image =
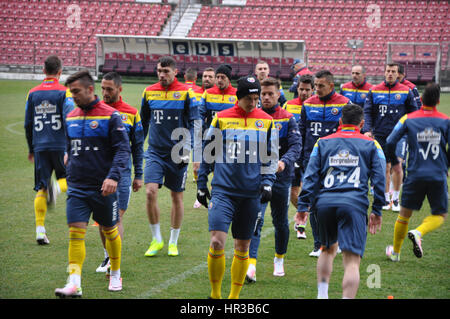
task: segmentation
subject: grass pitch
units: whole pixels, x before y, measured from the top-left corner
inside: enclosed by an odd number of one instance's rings
[[[46,218],[46,228],[51,243],[47,246],[38,246],[35,240],[33,174],[33,165],[27,161],[27,149],[23,126],[25,100],[28,90],[40,83],[36,81],[14,81],[0,80],[1,119],[0,128],[0,299],[23,299],[54,298],[54,288],[63,286],[67,277],[66,269],[67,265],[68,233],[65,214],[65,194],[59,197],[55,208],[48,210]],[[185,215],[179,241],[180,257],[167,257],[167,244],[170,234],[170,192],[163,187],[159,193],[159,203],[161,211],[161,229],[166,245],[156,257],[148,258],[143,255],[152,240],[145,209],[145,194],[143,190],[132,194],[130,204],[124,218],[125,233],[123,241],[122,270],[124,289],[120,292],[112,293],[107,290],[108,283],[103,274],[96,274],[95,269],[103,259],[103,252],[97,228],[89,225],[86,239],[86,256],[82,278],[83,298],[119,299],[202,299],[208,297],[210,290],[206,264],[209,241],[206,209],[192,209],[195,200],[196,186],[192,181],[192,169],[189,168],[188,181],[184,195]],[[450,239],[448,221],[438,230],[427,235],[423,240],[424,258],[418,259],[413,255],[411,242],[405,239],[400,263],[392,263],[386,259],[384,251],[386,245],[392,244],[393,229],[397,214],[385,211],[381,233],[368,236],[365,254],[360,267],[361,280],[357,298],[376,299],[386,299],[390,295],[397,299],[408,298],[431,298],[448,299],[450,295],[449,243]],[[285,262],[286,277],[273,277],[274,235],[269,211],[267,211],[257,266],[257,283],[243,286],[241,298],[252,299],[312,299],[316,297],[316,259],[308,256],[314,244],[309,225],[306,240],[297,240],[292,230]],[[341,298],[342,256],[338,255],[335,262],[329,290],[329,298]],[[141,93],[148,84],[124,84],[123,99],[140,110]],[[229,234],[226,249],[226,271],[221,293],[226,298],[230,287],[230,270],[232,254],[232,238]],[[415,228],[431,212],[426,202],[420,211],[415,212],[410,222],[410,229]],[[450,95],[443,94],[439,110],[450,115]],[[291,206],[289,213],[291,222],[289,229],[293,230],[292,217],[296,210]],[[100,96],[100,84],[96,85],[96,92]]]

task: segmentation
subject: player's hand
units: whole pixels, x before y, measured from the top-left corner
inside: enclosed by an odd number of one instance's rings
[[[376,232],[381,230],[382,220],[382,216],[371,213],[369,217],[369,231],[372,235],[375,234],[376,234]]]
[[[114,180],[108,178],[104,180],[101,190],[102,191],[102,195],[106,197],[116,192],[118,182]]]
[[[267,185],[261,185],[260,188],[261,199],[261,203],[266,203],[271,199],[272,195],[272,190],[271,186]]]
[[[205,189],[198,189],[197,192],[197,200],[206,208],[208,208],[208,199],[211,199],[211,196],[208,189],[207,188]]]
[[[138,179],[136,177],[133,181],[132,186],[133,192],[137,192],[143,185],[143,183],[142,179]]]
[[[371,132],[368,132],[364,133],[364,135],[369,137],[372,138],[373,138],[373,134]]]
[[[29,163],[34,163],[34,153],[29,153],[28,156],[28,160],[31,162]]]
[[[200,168],[200,162],[193,162],[193,171],[196,176],[197,176],[198,172]]]
[[[286,164],[282,161],[278,161],[278,164],[277,173],[279,173],[283,171],[284,171]]]
[[[306,225],[308,216],[308,212],[297,212],[294,217],[295,224],[300,225]]]

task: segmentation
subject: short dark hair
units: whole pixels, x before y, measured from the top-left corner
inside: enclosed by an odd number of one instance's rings
[[[433,82],[429,82],[426,86],[423,92],[422,97],[422,101],[423,105],[428,106],[434,107],[435,106],[439,103],[440,99],[440,88],[439,84]]]
[[[158,59],[158,64],[162,65],[160,66],[163,67],[169,67],[173,69],[177,68],[176,67],[176,63],[175,59],[171,56],[163,56]]]
[[[389,65],[389,67],[397,66],[397,70],[400,71],[400,64],[395,62],[389,62],[391,63],[387,63],[385,66],[385,71]]]
[[[211,71],[215,73],[215,69],[212,67],[208,67],[204,69],[203,72],[208,71],[210,72]]]
[[[269,77],[260,82],[261,87],[264,86],[274,86],[279,90],[281,85],[280,82],[280,80],[272,77]]]
[[[197,70],[194,68],[190,67],[186,69],[185,74],[186,80],[190,81],[194,81],[197,76]]]
[[[313,87],[314,89],[314,79],[312,75],[308,74],[303,74],[305,75],[300,76],[298,83],[298,87],[300,83],[310,84],[312,89]]]
[[[66,81],[65,84],[67,86],[74,82],[79,81],[83,84],[84,87],[94,86],[95,82],[92,76],[90,75],[89,70],[85,69],[83,69],[69,76]]]
[[[326,78],[329,83],[334,83],[334,77],[332,73],[328,70],[320,70],[315,74],[315,78]]]
[[[122,79],[120,75],[116,72],[110,72],[106,74],[103,77],[104,80],[112,80],[117,87],[120,87],[122,84]]]
[[[356,104],[349,103],[342,108],[342,123],[345,124],[355,125],[359,125],[364,118],[364,113],[362,107]]]
[[[48,75],[56,75],[62,68],[62,64],[61,60],[58,56],[54,55],[51,55],[47,57],[44,63],[44,65],[45,73]]]

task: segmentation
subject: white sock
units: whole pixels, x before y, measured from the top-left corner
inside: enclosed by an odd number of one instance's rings
[[[318,282],[318,294],[317,299],[328,299],[328,283],[324,282],[320,282],[319,284]]]
[[[401,192],[397,191],[393,191],[393,194],[392,199],[394,200],[398,200],[399,198],[399,193]]]
[[[282,258],[274,257],[274,263],[279,263],[283,264],[284,262],[284,258]]]
[[[79,289],[81,286],[81,276],[76,274],[71,274],[69,277],[69,281],[73,284],[77,286]]]
[[[386,202],[390,202],[390,193],[388,192],[389,193],[385,193],[385,198]]]
[[[157,242],[161,242],[162,240],[162,238],[160,230],[160,224],[158,223],[156,224],[150,224],[150,228],[153,236],[153,238],[155,238]]]
[[[110,275],[116,277],[120,278],[121,273],[120,270],[121,269],[114,271],[111,270]]]
[[[171,233],[170,237],[169,244],[174,244],[176,245],[177,243],[180,231],[180,228],[178,229],[171,228]]]
[[[46,233],[45,227],[43,226],[37,226],[36,229],[36,233]]]

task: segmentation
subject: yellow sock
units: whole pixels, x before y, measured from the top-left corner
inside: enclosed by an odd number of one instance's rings
[[[401,248],[408,231],[409,217],[404,217],[400,215],[398,215],[397,219],[394,226],[394,234],[393,245],[393,249],[395,253],[400,253]]]
[[[69,230],[69,274],[71,275],[75,274],[76,275],[81,276],[82,268],[85,259],[86,253],[85,244],[85,240],[86,229],[74,227],[70,227]]]
[[[232,264],[231,269],[231,290],[228,299],[238,299],[241,290],[244,283],[245,278],[249,263],[249,256],[248,251],[242,252],[234,249],[234,255]]]
[[[444,217],[440,215],[431,215],[425,218],[420,226],[415,229],[420,232],[421,236],[422,237],[429,232],[430,232],[438,228],[442,225],[444,221]]]
[[[103,234],[105,235],[106,243],[106,249],[108,253],[110,259],[111,267],[111,271],[116,271],[120,269],[121,257],[121,238],[117,226],[112,229],[107,231],[103,230]]]
[[[36,226],[44,226],[45,222],[45,218],[47,209],[47,192],[43,190],[39,190],[36,195],[34,202],[35,216],[35,220]]]
[[[255,266],[256,266],[257,260],[256,258],[249,258],[249,264],[251,264]]]
[[[57,180],[57,182],[62,193],[63,192],[67,192],[67,187],[68,189],[67,182],[66,178],[61,178]]]
[[[279,254],[275,253],[275,257],[281,259],[283,259],[285,255],[283,254]]]
[[[210,246],[207,259],[208,265],[208,271],[209,279],[211,286],[211,298],[216,299],[221,299],[221,289],[222,281],[225,271],[225,255],[224,250],[215,250]]]

